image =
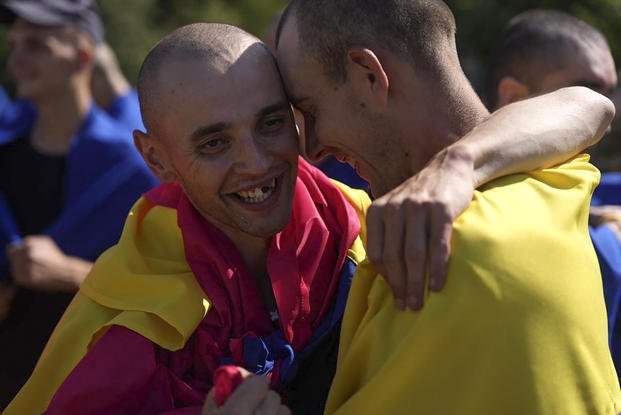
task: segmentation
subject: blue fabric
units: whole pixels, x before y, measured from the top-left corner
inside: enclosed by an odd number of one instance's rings
[[[369,186],[368,182],[358,176],[357,172],[349,164],[340,162],[335,158],[330,156],[321,161],[316,167],[323,171],[327,176],[349,186],[349,187],[366,190]]]
[[[153,177],[139,154],[135,149],[128,129],[120,126],[101,110],[94,106],[90,110],[76,136],[72,141],[67,161],[66,186],[66,200],[62,213],[43,233],[54,239],[64,253],[91,261],[97,258],[103,251],[117,242],[128,211],[141,194],[157,184],[157,180]],[[28,134],[34,122],[36,115],[32,107],[24,104],[18,118],[0,128],[0,145],[8,143]],[[14,240],[17,227],[12,214],[6,204],[0,204],[0,246],[4,246]],[[2,248],[0,255],[0,278],[8,278],[8,261]]]
[[[107,113],[114,119],[124,125],[131,130],[138,129],[144,131],[145,129],[142,121],[138,97],[137,93],[135,89],[131,89],[128,93],[115,99],[107,110]]]
[[[603,173],[601,176],[600,183],[594,192],[592,199],[591,205],[595,206],[608,205],[621,205],[621,172],[611,172],[609,173]]]
[[[301,351],[296,354],[290,344],[287,343],[280,329],[263,338],[247,336],[243,340],[244,366],[246,370],[259,375],[266,375],[272,373],[277,365],[279,365],[277,385],[286,385],[295,379],[300,361],[310,355],[327,335],[334,329],[342,319],[348,295],[356,268],[356,264],[349,258],[346,258],[341,273],[334,303],[322,322],[315,331],[310,341]],[[228,357],[221,360],[221,365],[235,364],[232,358]]]
[[[11,104],[11,103],[10,99],[5,90],[1,85],[0,88],[0,120],[3,114],[8,110]]]
[[[612,355],[619,374],[621,374],[621,340],[621,314],[620,310],[621,302],[621,243],[613,230],[604,224],[596,228],[589,227],[590,234],[599,261],[602,277],[605,298],[608,316],[609,340]]]

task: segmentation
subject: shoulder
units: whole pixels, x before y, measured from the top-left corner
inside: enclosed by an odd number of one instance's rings
[[[143,197],[131,209],[118,244],[106,251],[96,262],[91,272],[81,286],[80,292],[102,306],[124,312],[117,323],[135,331],[167,349],[177,349],[183,346],[207,312],[209,302],[186,260],[182,235],[177,223],[177,214],[175,209],[154,204]]]

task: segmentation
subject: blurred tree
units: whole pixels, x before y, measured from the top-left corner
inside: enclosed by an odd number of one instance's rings
[[[100,0],[99,4],[106,29],[108,42],[117,53],[122,67],[129,80],[134,84],[141,63],[148,50],[164,35],[179,26],[197,21],[217,21],[237,25],[262,38],[273,17],[287,4],[287,0]],[[445,0],[455,14],[458,27],[457,42],[464,68],[477,90],[482,85],[486,61],[503,26],[516,14],[531,8],[554,8],[574,14],[599,28],[607,37],[617,63],[621,67],[621,0]],[[6,70],[6,58],[8,54],[8,46],[6,40],[6,28],[0,26],[0,83],[11,88]]]
[[[263,32],[275,14],[286,5],[287,0],[174,0],[107,0],[99,2],[103,19],[106,25],[108,41],[119,57],[122,68],[132,83],[134,83],[141,63],[148,50],[163,36],[177,27],[187,24],[200,21],[223,22],[239,26],[259,37],[263,37]]]
[[[524,11],[535,8],[549,8],[561,10],[577,16],[601,30],[608,39],[618,67],[621,65],[621,0],[449,0],[445,0],[455,15],[458,29],[457,37],[458,49],[465,70],[477,90],[482,85],[487,57],[489,56],[502,29],[513,16]]]

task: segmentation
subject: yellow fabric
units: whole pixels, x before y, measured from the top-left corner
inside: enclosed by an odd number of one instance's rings
[[[111,325],[124,326],[142,335],[165,349],[180,350],[208,311],[209,301],[196,279],[185,259],[182,235],[177,225],[176,210],[154,205],[142,197],[132,208],[118,244],[107,251],[100,257],[54,331],[31,377],[3,414],[10,415],[39,414],[46,409],[55,392],[80,360]],[[353,190],[344,185],[338,184],[339,189],[358,212],[364,211],[371,202],[363,192]],[[357,264],[365,258],[364,246],[358,237],[347,253]]]
[[[455,222],[447,284],[442,292],[427,295],[425,308],[419,313],[395,310],[390,289],[368,263],[361,263],[355,276],[343,322],[337,371],[328,400],[326,414],[454,414],[467,415],[618,414],[621,410],[621,397],[618,381],[608,348],[606,314],[597,260],[587,232],[589,197],[599,178],[597,170],[588,163],[588,156],[581,156],[559,167],[499,179],[475,193],[473,203]]]
[[[183,346],[207,312],[209,303],[185,259],[182,237],[176,223],[176,210],[153,205],[142,197],[132,208],[118,244],[108,250],[99,258],[54,331],[30,379],[3,413],[9,415],[38,414],[45,410],[56,390],[96,340],[112,325],[124,326],[141,334],[164,348],[176,351]]]
[[[342,183],[335,180],[331,180],[338,188],[352,206],[356,209],[361,226],[360,237],[364,245],[366,246],[366,214],[371,202],[369,195],[365,191],[358,189],[354,189]]]

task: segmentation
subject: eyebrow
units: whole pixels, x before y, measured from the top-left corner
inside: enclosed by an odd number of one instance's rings
[[[231,128],[233,124],[228,122],[221,122],[213,124],[199,127],[190,135],[191,141],[196,142],[200,141],[204,137],[210,134],[226,130]],[[257,118],[260,118],[272,113],[285,109],[287,109],[289,105],[289,101],[281,101],[263,108],[257,113]]]
[[[282,101],[268,106],[262,109],[258,112],[257,117],[260,118],[272,113],[285,109],[289,108],[289,102],[287,101]]]

